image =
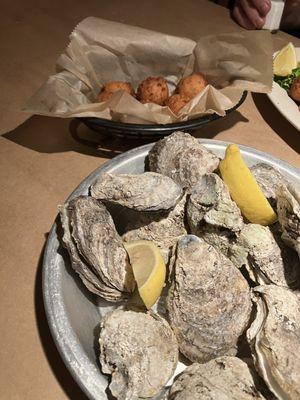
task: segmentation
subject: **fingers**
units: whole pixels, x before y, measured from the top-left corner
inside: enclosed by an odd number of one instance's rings
[[[256,7],[250,2],[247,0],[239,0],[239,2],[240,6],[250,21],[255,27],[257,29],[261,29],[263,26],[265,22],[265,16],[261,16],[258,11]]]
[[[261,17],[266,17],[271,8],[271,1],[269,0],[250,0],[252,4],[257,10]]]
[[[251,30],[256,29],[255,25],[250,21],[240,5],[241,4],[236,4],[234,7],[232,14],[233,18],[235,19],[237,23],[246,29]]]

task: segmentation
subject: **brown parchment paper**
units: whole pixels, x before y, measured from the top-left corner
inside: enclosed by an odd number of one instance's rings
[[[244,90],[255,92],[269,92],[272,86],[272,44],[269,32],[261,31],[244,31],[206,36],[202,35],[197,43],[187,38],[182,38],[97,18],[89,17],[80,22],[70,36],[70,44],[57,61],[56,67],[57,73],[49,78],[27,103],[24,110],[31,113],[59,117],[97,117],[132,123],[168,123],[185,120],[211,113],[222,115],[238,102]],[[108,102],[94,103],[103,83],[113,80],[130,81],[135,89],[141,81],[150,76],[165,76],[171,93],[180,79],[193,72],[202,72],[210,84],[183,108],[177,117],[167,107],[154,104],[143,104],[127,93],[117,91]]]

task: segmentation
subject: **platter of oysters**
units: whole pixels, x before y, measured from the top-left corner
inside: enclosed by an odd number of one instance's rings
[[[176,132],[160,141],[137,148],[116,157],[89,175],[59,208],[59,215],[48,237],[43,264],[43,289],[46,312],[51,331],[61,356],[76,381],[90,399],[136,400],[141,399],[189,400],[270,399],[297,400],[300,395],[300,171],[278,159],[254,149],[215,140],[199,140],[184,132]]]

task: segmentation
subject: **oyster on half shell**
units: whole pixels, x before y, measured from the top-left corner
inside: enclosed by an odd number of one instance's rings
[[[300,266],[297,257],[288,256],[287,251],[279,246],[269,227],[265,227],[257,224],[245,224],[238,237],[235,244],[230,249],[230,257],[235,263],[237,258],[235,253],[243,254],[243,258],[238,262],[244,263],[249,272],[253,272],[255,280],[258,284],[274,284],[294,288],[299,287],[300,277]]]
[[[91,194],[93,197],[103,201],[108,201],[132,209],[139,211],[162,211],[169,210],[175,207],[175,206],[182,196],[182,188],[169,177],[153,172],[146,172],[138,175],[120,174],[111,174],[107,173],[100,176],[97,180],[91,187]]]
[[[117,399],[126,400],[135,400],[141,398],[145,398],[152,397],[158,394],[174,373],[178,360],[178,345],[175,337],[168,323],[161,317],[153,313],[143,313],[131,311],[125,311],[118,309],[104,316],[101,322],[101,329],[99,341],[100,345],[100,362],[104,373],[111,374],[111,382],[109,386],[111,392]]]
[[[59,208],[64,233],[63,238],[63,242],[70,255],[72,267],[79,275],[83,282],[89,290],[101,296],[108,301],[118,301],[128,297],[130,293],[134,290],[135,282],[127,254],[121,239],[116,230],[112,219],[106,208],[102,203],[91,197],[87,196],[80,196],[71,200]]]
[[[277,194],[278,198],[277,207],[278,218],[281,228],[283,232],[282,237],[283,241],[288,245],[295,249],[300,257],[300,191],[294,188],[289,185],[287,187],[283,185],[278,189]]]
[[[197,139],[187,133],[178,131],[163,139],[157,142],[150,151],[148,157],[150,170],[170,177],[184,188],[191,188],[197,183],[200,177],[206,173],[212,172],[218,168],[219,162],[219,158],[212,152],[199,143]]]
[[[143,240],[151,240],[159,247],[163,256],[165,262],[167,263],[171,254],[173,246],[175,245],[179,237],[186,234],[185,221],[185,214],[186,196],[185,194],[177,204],[174,209],[167,213],[137,213],[130,223],[126,226],[125,231],[122,237],[124,241]]]
[[[237,357],[228,357],[224,356],[212,360],[204,364],[193,364],[187,367],[179,377],[174,382],[170,390],[168,400],[198,400],[202,399],[209,400],[264,400],[263,395],[256,389],[254,380],[247,364]]]
[[[251,310],[251,303],[249,286],[239,270],[222,254],[203,240],[193,235],[187,235],[179,239],[176,249],[173,282],[168,294],[167,305],[168,315],[171,326],[178,340],[180,351],[189,359],[194,362],[205,362],[218,356],[224,355],[235,347],[239,337],[247,327]]]
[[[256,368],[270,389],[276,396],[279,400],[298,400],[300,397],[300,355],[299,351],[300,345],[300,300],[299,295],[289,289],[273,285],[267,285],[263,286],[259,286],[253,289],[256,296],[256,314],[255,319],[247,333],[248,340],[252,348]]]

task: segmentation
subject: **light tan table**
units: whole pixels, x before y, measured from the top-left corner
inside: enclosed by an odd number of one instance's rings
[[[70,121],[36,116],[30,118],[19,111],[25,101],[54,70],[54,62],[68,42],[68,34],[81,19],[91,15],[197,39],[197,28],[200,24],[210,30],[214,27],[228,31],[236,29],[235,24],[231,22],[227,10],[204,1],[198,0],[146,1],[84,1],[54,0],[50,1],[18,0],[14,2],[2,2],[0,55],[0,131],[3,135],[0,139],[1,210],[0,225],[1,241],[0,294],[0,335],[1,339],[0,362],[0,399],[11,400],[63,400],[69,398],[78,400],[86,399],[72,379],[62,362],[50,335],[43,307],[41,281],[41,258],[46,236],[57,213],[57,207],[83,178],[105,161],[118,153],[141,144],[141,142],[111,139],[101,140],[100,150],[81,143],[74,139],[74,123],[70,125]],[[197,136],[234,141],[268,152],[300,168],[299,151],[300,147],[299,134],[277,111],[264,95],[249,95],[244,104],[224,120],[214,122],[197,132]],[[299,47],[300,41],[280,32],[273,36],[275,50],[292,40]],[[95,140],[98,136],[79,126],[79,132],[82,137]]]

